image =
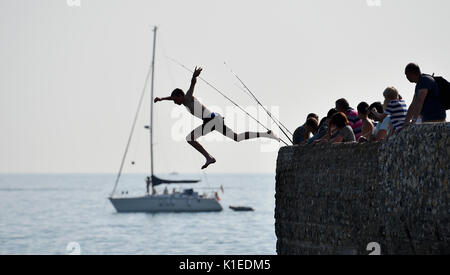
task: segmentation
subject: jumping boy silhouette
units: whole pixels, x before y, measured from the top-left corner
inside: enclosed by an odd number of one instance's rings
[[[173,101],[176,105],[184,105],[191,114],[198,118],[202,119],[203,123],[186,136],[187,142],[203,155],[206,159],[206,163],[202,166],[202,170],[206,168],[211,164],[215,163],[216,159],[209,154],[197,140],[199,138],[215,130],[227,137],[237,142],[245,140],[263,137],[273,139],[280,141],[278,137],[273,134],[271,130],[264,132],[246,132],[238,134],[229,128],[224,123],[224,119],[220,114],[212,112],[197,99],[193,95],[196,82],[198,77],[202,71],[202,68],[198,68],[196,67],[193,74],[190,87],[186,94],[179,88],[175,89],[171,94],[171,96],[162,98],[156,97],[154,100],[155,103],[160,101],[167,100]]]

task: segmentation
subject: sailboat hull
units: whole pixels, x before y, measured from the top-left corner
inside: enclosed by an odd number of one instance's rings
[[[177,197],[169,195],[158,195],[154,196],[130,197],[121,197],[117,198],[110,197],[109,199],[118,213],[137,212],[155,213],[166,212],[215,212],[222,211],[222,207],[216,199],[212,198]]]

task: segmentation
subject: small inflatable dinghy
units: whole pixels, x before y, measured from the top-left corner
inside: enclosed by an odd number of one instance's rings
[[[228,207],[234,211],[254,211],[254,209],[250,207],[242,206],[230,206]]]

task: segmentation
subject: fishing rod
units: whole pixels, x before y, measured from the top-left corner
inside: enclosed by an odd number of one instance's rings
[[[269,116],[271,118],[276,122],[280,124],[288,133],[292,135],[292,134],[288,128],[284,125],[281,122],[281,121],[276,118],[272,116],[271,112],[267,110],[264,106],[258,99],[252,91],[251,93],[251,91],[237,74],[230,68],[226,62],[223,63],[229,68],[231,72],[239,81],[245,88],[245,89],[238,87],[240,88],[255,100],[266,112]]]
[[[203,77],[199,76],[200,80],[201,80],[220,94],[238,108],[255,121],[265,129],[268,131],[272,131],[264,125],[258,120],[246,111],[234,101],[205,79]],[[192,73],[193,73],[193,71],[183,64],[175,59],[168,56],[165,57],[177,64],[186,70]],[[286,146],[290,145],[282,139],[280,137],[280,141],[282,141]],[[288,140],[292,142],[290,139]]]
[[[285,130],[291,134],[292,137],[292,134],[287,127],[282,124],[279,120],[273,117],[271,112],[265,107],[262,104],[254,94],[247,86],[237,74],[228,66],[226,62],[224,62],[225,66],[227,66],[230,70],[230,71],[238,80],[245,88],[247,91],[256,102],[259,105],[265,110],[267,114],[275,123],[292,144],[292,141],[290,137],[290,135],[289,137],[285,131]],[[283,126],[284,128],[284,129],[282,128]]]
[[[247,90],[236,83],[233,84],[242,91],[244,92],[248,95],[254,100],[257,102],[258,102],[256,98],[255,100],[255,97],[250,94]],[[289,134],[293,135],[291,131],[279,121],[276,117],[270,117],[274,120],[283,126],[283,127]],[[265,110],[266,112],[268,111],[266,110]]]
[[[289,137],[283,130],[283,129],[287,132],[292,136],[293,135],[292,133],[282,122],[272,115],[272,113],[265,108],[258,100],[255,96],[251,94],[245,89],[236,84],[234,85],[238,87],[238,88],[250,96],[256,103],[262,107],[267,114],[280,129],[286,136],[290,141],[291,141]],[[284,127],[282,128],[281,128],[281,126]]]

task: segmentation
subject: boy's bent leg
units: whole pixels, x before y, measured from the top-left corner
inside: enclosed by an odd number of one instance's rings
[[[216,161],[203,147],[196,139],[202,136],[203,136],[203,126],[199,126],[190,133],[186,138],[187,142],[198,151],[206,158],[206,164],[202,166],[202,170],[203,169],[207,168],[210,164],[217,162]]]
[[[225,136],[237,142],[239,142],[245,140],[253,139],[257,138],[261,138],[261,137],[274,139],[278,141],[280,140],[270,129],[266,132],[246,132],[238,134],[237,134],[231,129],[225,125],[223,125],[222,129],[223,129],[221,133]]]

